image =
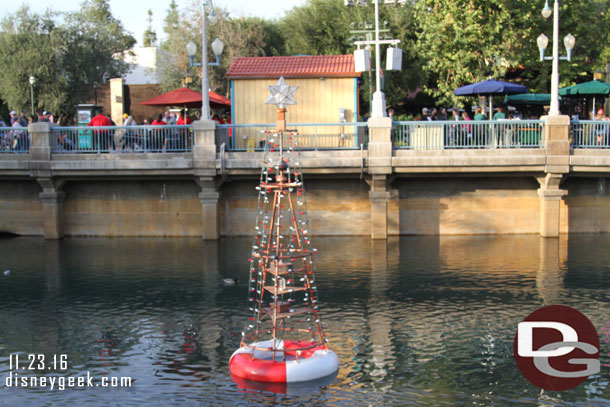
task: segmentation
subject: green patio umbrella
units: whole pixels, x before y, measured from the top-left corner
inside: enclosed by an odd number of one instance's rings
[[[567,97],[593,97],[593,117],[595,114],[595,100],[596,96],[606,96],[610,95],[610,84],[596,80],[586,82],[571,86],[559,89],[559,95]]]
[[[550,104],[550,94],[525,93],[521,94],[507,95],[504,100],[504,104],[519,105],[546,105]]]
[[[561,96],[573,97],[584,96],[606,96],[610,95],[610,84],[596,80],[558,89]]]

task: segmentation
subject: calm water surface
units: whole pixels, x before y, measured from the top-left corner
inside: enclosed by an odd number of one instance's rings
[[[590,318],[600,334],[602,364],[610,364],[610,344],[604,342],[604,327],[610,323],[610,235],[576,235],[569,238],[544,240],[536,236],[404,238],[386,242],[372,242],[367,238],[314,238],[319,254],[316,259],[322,314],[332,346],[341,360],[341,370],[331,383],[289,388],[286,395],[263,390],[241,389],[231,380],[227,360],[238,345],[242,324],[246,318],[248,256],[251,239],[232,239],[209,243],[194,239],[66,239],[58,243],[35,238],[0,239],[0,271],[11,270],[0,279],[0,405],[67,406],[166,406],[306,405],[371,406],[438,405],[527,406],[608,406],[610,402],[610,366],[569,392],[540,392],[522,377],[513,361],[512,343],[517,323],[541,305],[563,304],[575,307]],[[132,388],[112,389],[96,388],[63,390],[6,388],[10,353],[55,355],[68,354],[68,371],[43,373],[67,376],[132,376]],[[223,286],[222,277],[236,277],[241,281],[234,287]]]

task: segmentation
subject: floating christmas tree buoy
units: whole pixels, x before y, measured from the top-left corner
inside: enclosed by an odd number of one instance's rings
[[[294,95],[297,87],[288,86],[281,77],[276,86],[270,86],[271,95],[266,103],[278,104],[278,129],[273,139],[267,138],[270,153],[265,156],[260,179],[257,215],[254,231],[255,237],[250,258],[250,270],[248,300],[248,308],[251,314],[243,329],[240,347],[230,358],[230,371],[234,377],[257,382],[278,383],[293,383],[311,381],[330,376],[339,369],[338,357],[330,348],[324,333],[320,315],[313,257],[316,250],[312,248],[309,235],[305,196],[302,174],[294,147],[299,134],[295,131],[286,132],[285,120],[286,104],[295,104]]]

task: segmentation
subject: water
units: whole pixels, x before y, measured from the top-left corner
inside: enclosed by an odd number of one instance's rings
[[[66,239],[57,243],[35,238],[0,239],[0,271],[11,270],[0,278],[0,406],[47,406],[142,406],[234,406],[279,405],[336,406],[474,405],[497,406],[607,406],[610,402],[610,366],[569,392],[540,392],[518,373],[511,352],[517,323],[539,306],[558,303],[575,307],[589,317],[600,333],[602,364],[609,364],[610,344],[604,342],[602,328],[610,322],[610,235],[574,235],[569,238],[545,240],[535,236],[403,238],[387,242],[372,242],[367,238],[315,238],[317,277],[322,313],[331,344],[341,360],[341,369],[332,382],[290,387],[287,394],[240,388],[231,380],[227,360],[237,347],[246,312],[248,255],[252,239],[233,239],[207,243],[196,239]],[[43,374],[56,376],[133,377],[131,388],[40,389],[6,388],[10,354],[68,355],[68,370]],[[238,277],[238,286],[228,287],[221,283],[225,277]]]

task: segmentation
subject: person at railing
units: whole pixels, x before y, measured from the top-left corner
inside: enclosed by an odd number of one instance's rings
[[[16,151],[20,151],[24,146],[24,138],[27,138],[27,130],[19,130],[25,128],[21,123],[21,122],[18,118],[13,121],[12,126],[11,126],[13,130],[10,139],[10,143],[12,150]]]
[[[22,127],[27,127],[28,125],[28,120],[26,116],[26,112],[23,108],[18,119]]]
[[[458,133],[459,133],[457,124],[452,124],[449,128],[447,138],[444,144],[448,147],[452,147],[456,146],[456,142],[458,137]],[[451,121],[460,121],[459,112],[458,108],[452,108],[452,116]]]
[[[169,111],[165,111],[164,114],[163,121],[168,125],[175,125],[177,120],[174,114],[175,113],[170,113]]]
[[[436,120],[441,121],[446,121],[448,120],[446,108],[441,108],[436,117]]]
[[[483,126],[480,124],[475,124],[473,130],[473,134],[474,132],[473,138],[474,144],[480,147],[487,144],[487,126]],[[482,107],[477,107],[475,110],[474,121],[481,121],[488,120],[487,116],[484,113]]]
[[[179,138],[180,148],[185,149],[190,148],[190,144],[189,129],[179,129]],[[191,125],[191,120],[186,114],[185,108],[180,111],[179,117],[175,125]]]
[[[499,146],[503,145],[504,141],[504,126],[493,124],[494,128],[495,137],[496,141],[496,145]],[[503,108],[502,106],[498,106],[498,110],[493,116],[493,120],[497,121],[506,120],[506,116],[504,112],[503,113]]]
[[[190,118],[186,116],[186,112],[183,108],[180,112],[179,117],[176,123],[176,125],[189,125],[192,123],[191,122]]]
[[[108,151],[109,147],[112,143],[110,130],[93,130],[93,149],[99,151]],[[91,119],[87,126],[91,127],[112,126],[112,122],[101,110],[98,114]]]
[[[499,120],[506,119],[506,116],[504,112],[503,111],[503,107],[499,105],[498,110],[493,116],[493,120]]]
[[[10,136],[8,131],[0,131],[0,151],[9,150],[10,141],[6,139]],[[8,127],[0,115],[0,128],[6,128]]]
[[[161,151],[167,147],[167,140],[166,131],[163,129],[155,129],[149,134],[151,135],[150,146],[152,151]],[[164,126],[167,124],[163,120],[163,114],[158,114],[157,118],[151,124],[151,126]]]
[[[130,129],[126,129],[124,132],[122,150],[124,150],[127,148],[134,150],[136,141],[136,132]],[[133,126],[137,126],[137,123],[133,116],[126,113],[123,116],[127,115],[123,124],[123,125],[128,127]]]
[[[15,110],[11,110],[9,114],[9,122],[11,122],[7,125],[11,126],[17,118],[17,112]]]
[[[597,145],[602,145],[606,144],[606,141],[608,136],[608,132],[609,128],[607,123],[600,123],[595,125],[596,131]],[[595,118],[596,121],[606,121],[610,120],[605,116],[603,109],[599,109]]]
[[[484,120],[488,120],[487,116],[483,113],[483,111],[481,107],[477,107],[475,111],[474,120],[477,121]]]
[[[421,120],[424,121],[428,121],[429,119],[429,111],[427,107],[423,107],[425,108],[422,108]]]
[[[462,141],[464,141],[466,146],[472,146],[473,144],[472,129],[472,125],[470,124],[463,124],[461,127],[463,135],[462,137]],[[463,111],[461,115],[463,121],[467,121],[467,122],[471,121],[471,119],[468,113],[469,112]]]

